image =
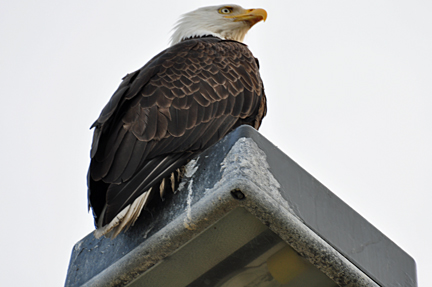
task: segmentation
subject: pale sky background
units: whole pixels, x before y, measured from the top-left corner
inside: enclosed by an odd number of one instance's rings
[[[268,101],[268,113],[260,132],[414,258],[417,262],[419,286],[432,286],[429,274],[432,269],[431,187],[432,169],[432,1],[416,0],[407,1],[393,0],[300,0],[296,1],[235,1],[246,8],[265,8],[268,13],[267,22],[256,24],[245,39],[255,56],[259,58]],[[63,286],[73,245],[93,230],[93,218],[87,211],[86,180],[92,134],[89,128],[119,84],[122,76],[139,68],[168,45],[170,31],[179,16],[198,7],[226,3],[218,1],[127,1],[97,0],[53,1],[4,0],[0,4],[0,86],[2,107],[0,155],[1,161],[1,237],[0,276],[2,286]]]

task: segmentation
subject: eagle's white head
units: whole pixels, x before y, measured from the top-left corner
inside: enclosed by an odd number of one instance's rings
[[[266,21],[267,15],[265,9],[245,9],[237,5],[223,5],[221,6],[217,6],[203,7],[183,15],[174,28],[174,32],[171,38],[171,45],[175,45],[185,39],[195,37],[210,35],[228,40],[234,40],[242,42],[246,34],[251,27],[262,20]]]

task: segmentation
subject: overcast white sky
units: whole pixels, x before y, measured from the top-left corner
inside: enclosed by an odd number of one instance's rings
[[[417,261],[419,286],[432,286],[428,273],[432,268],[431,225],[432,133],[432,1],[350,0],[301,0],[295,1],[235,1],[246,8],[264,7],[268,13],[267,23],[258,23],[250,32],[245,41],[260,62],[268,100],[268,113],[260,132],[407,252]],[[0,277],[3,286],[63,286],[73,245],[93,229],[92,215],[87,213],[86,178],[92,133],[89,128],[124,76],[140,67],[168,45],[171,28],[181,14],[203,6],[225,3],[218,1],[127,1],[95,0],[89,1],[20,0],[0,2],[0,87],[2,104],[0,145],[2,196],[0,203],[1,233]]]

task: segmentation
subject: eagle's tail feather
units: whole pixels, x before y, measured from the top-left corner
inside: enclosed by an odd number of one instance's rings
[[[133,225],[138,218],[142,210],[148,202],[152,187],[149,190],[145,192],[136,199],[135,199],[133,203],[124,208],[110,223],[102,227],[98,228],[94,231],[94,237],[99,238],[104,235],[110,238],[115,238],[122,230],[126,230],[132,225]]]
[[[97,228],[94,232],[94,236],[99,239],[102,235],[112,239],[119,235],[121,231],[126,231],[131,225],[132,227],[140,215],[142,210],[147,204],[151,198],[151,194],[154,188],[152,187],[137,198],[130,204],[128,205],[122,210],[107,224],[101,227]],[[159,187],[159,192],[162,200],[168,188],[170,191],[175,192],[178,186],[184,172],[184,168],[181,167],[172,172],[167,178],[162,179],[161,183]]]

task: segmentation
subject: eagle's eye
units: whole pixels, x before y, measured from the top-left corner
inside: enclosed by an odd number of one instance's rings
[[[233,10],[233,8],[229,7],[222,7],[224,8],[220,8],[219,11],[220,14],[228,14],[232,12]]]

